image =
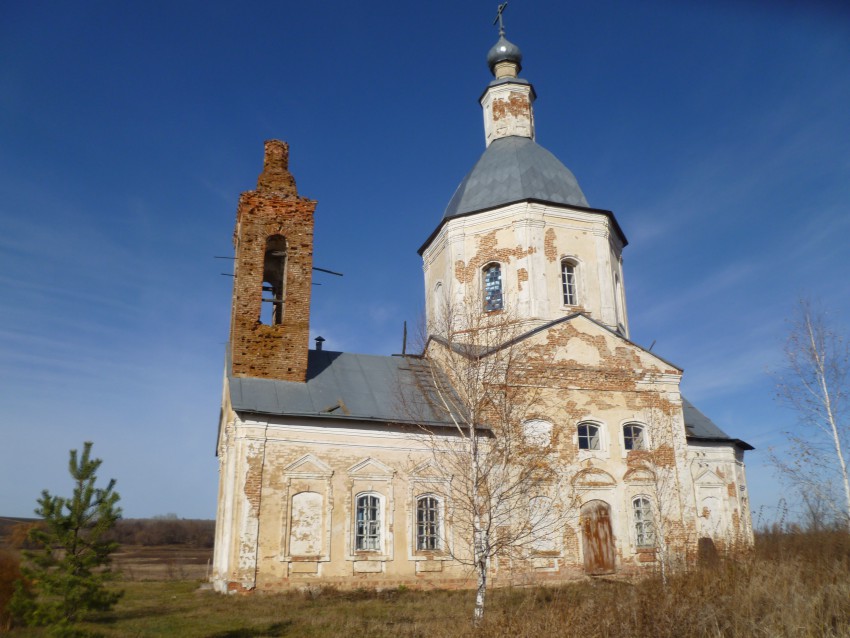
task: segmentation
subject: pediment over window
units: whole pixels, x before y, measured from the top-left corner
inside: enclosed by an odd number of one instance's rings
[[[285,467],[283,471],[285,475],[290,475],[329,476],[333,475],[333,469],[315,456],[311,454],[307,454]]]
[[[643,484],[648,483],[654,483],[655,479],[654,473],[648,468],[637,467],[629,469],[623,476],[623,481],[629,483],[639,483]]]
[[[411,471],[411,477],[428,479],[426,478],[432,478],[443,479],[447,478],[445,474],[433,460],[428,460],[414,467]]]
[[[601,469],[591,467],[580,471],[576,475],[573,479],[573,484],[582,487],[607,487],[616,485],[616,481],[613,476]]]
[[[348,468],[348,474],[353,477],[370,477],[389,478],[396,474],[394,470],[376,459],[369,457]]]
[[[704,469],[695,479],[695,483],[702,485],[724,485],[724,481],[715,473],[709,469]]]

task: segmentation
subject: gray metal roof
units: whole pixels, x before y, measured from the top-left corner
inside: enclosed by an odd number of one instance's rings
[[[510,136],[493,141],[460,184],[445,211],[443,219],[447,219],[519,201],[532,200],[571,205],[587,208],[588,204],[574,175],[551,153],[529,138],[517,136]]]
[[[738,439],[731,438],[712,421],[695,407],[692,403],[682,396],[683,415],[688,439],[720,442],[725,441],[735,444],[745,450],[755,449],[745,442]]]
[[[427,361],[415,357],[381,356],[310,350],[308,354],[307,382],[302,383],[246,377],[228,376],[233,410],[265,414],[352,419],[399,423],[442,424],[444,420],[435,408],[434,385],[431,379],[431,369]]]
[[[382,356],[309,350],[307,381],[302,383],[228,375],[232,408],[237,411],[263,414],[374,421],[386,423],[410,423],[426,425],[450,425],[443,410],[439,408],[430,363],[418,357]],[[687,438],[694,441],[727,442],[746,450],[754,449],[744,441],[731,438],[683,396],[682,401]],[[443,387],[448,386],[443,376],[438,379]]]

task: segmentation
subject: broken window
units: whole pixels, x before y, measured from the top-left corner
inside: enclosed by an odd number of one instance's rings
[[[580,423],[577,428],[578,434],[578,444],[580,450],[601,450],[601,429],[598,425],[590,423]]]
[[[434,551],[440,549],[441,540],[441,525],[440,502],[435,496],[422,496],[417,499],[416,508],[416,547],[418,551]]]
[[[648,498],[640,496],[632,500],[635,535],[635,542],[637,547],[651,547],[655,545],[654,523],[651,504]]]
[[[356,502],[356,518],[355,549],[359,551],[380,551],[381,535],[381,514],[380,507],[381,501],[379,496],[372,494],[365,494],[357,497]]]
[[[286,267],[287,247],[285,238],[279,235],[274,235],[267,239],[263,270],[261,322],[268,325],[281,325],[283,321],[286,292]]]
[[[647,449],[645,430],[643,426],[636,424],[627,424],[623,426],[623,436],[624,446],[626,450],[643,450]]]
[[[503,309],[502,279],[501,276],[501,266],[497,263],[487,265],[484,269],[484,311],[489,312]]]
[[[578,305],[577,295],[576,274],[576,264],[570,260],[564,259],[561,263],[561,272],[563,299],[563,305]]]

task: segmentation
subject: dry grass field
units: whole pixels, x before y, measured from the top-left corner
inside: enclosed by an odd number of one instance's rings
[[[195,548],[183,546],[163,546],[155,547],[133,546],[122,546],[112,556],[114,568],[121,572],[122,579],[126,581],[156,581],[173,580],[204,581],[208,579],[212,558],[212,550],[208,548]]]
[[[203,554],[183,554],[188,563],[180,566],[181,552],[138,548],[123,553],[125,580],[116,584],[127,592],[114,611],[95,618],[85,627],[106,637],[140,637],[169,636],[206,638],[371,636],[378,637],[476,638],[564,636],[601,637],[653,637],[850,636],[850,535],[827,531],[792,534],[760,534],[755,551],[675,575],[665,588],[656,576],[632,583],[608,579],[590,579],[555,588],[502,589],[491,592],[485,624],[476,631],[471,626],[472,592],[391,590],[382,592],[325,590],[274,595],[221,596],[200,588],[195,570],[207,568]],[[42,630],[14,629],[9,637],[41,637]],[[150,559],[158,557],[165,565],[156,572]]]

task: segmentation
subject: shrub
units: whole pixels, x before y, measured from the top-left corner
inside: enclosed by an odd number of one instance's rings
[[[20,567],[19,560],[16,554],[9,550],[0,549],[0,631],[7,630],[11,627],[11,615],[8,609],[9,604],[15,589],[15,583],[22,578]]]

